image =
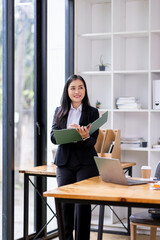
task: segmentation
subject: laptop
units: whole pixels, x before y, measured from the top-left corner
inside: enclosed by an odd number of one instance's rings
[[[139,180],[128,178],[125,175],[119,159],[108,158],[100,157],[95,156],[94,158],[101,177],[104,182],[108,182],[113,183],[124,185],[132,185],[145,184],[149,182],[144,180]]]

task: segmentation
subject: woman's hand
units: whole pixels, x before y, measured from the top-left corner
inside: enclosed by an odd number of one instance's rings
[[[90,124],[88,128],[85,126],[80,126],[82,127],[78,126],[77,129],[77,130],[83,139],[86,139],[90,137],[89,133],[91,126]]]

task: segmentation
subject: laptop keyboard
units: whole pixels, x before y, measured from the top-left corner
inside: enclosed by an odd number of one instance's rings
[[[128,185],[132,185],[145,184],[149,182],[145,181],[144,181],[132,179],[127,179]]]

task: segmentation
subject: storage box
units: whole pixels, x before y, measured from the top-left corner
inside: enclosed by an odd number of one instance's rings
[[[98,154],[98,156],[102,157],[106,157],[111,158],[121,159],[121,153],[120,136],[120,130],[105,129],[103,130],[100,129],[96,144],[95,143],[95,148]]]

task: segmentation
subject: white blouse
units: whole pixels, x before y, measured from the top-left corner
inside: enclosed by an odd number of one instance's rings
[[[67,127],[68,129],[70,124],[75,124],[79,125],[79,123],[82,111],[82,103],[76,110],[72,105],[71,103],[71,107],[68,115],[67,122]]]

